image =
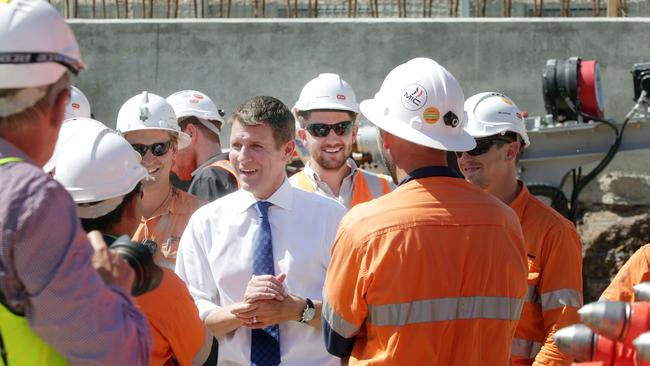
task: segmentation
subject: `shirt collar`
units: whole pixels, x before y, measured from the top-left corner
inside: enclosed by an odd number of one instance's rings
[[[0,157],[18,157],[29,163],[35,164],[35,162],[27,155],[10,142],[0,137]]]
[[[518,183],[521,189],[519,193],[515,198],[510,204],[509,206],[514,210],[518,217],[521,222],[527,202],[530,194],[528,190],[526,185],[522,182],[518,180]]]
[[[304,168],[304,171],[308,178],[315,182],[322,182],[316,171],[311,167],[311,160],[307,162]],[[351,170],[349,174],[343,179],[352,178],[357,174],[359,169],[357,163],[351,158],[346,159],[346,163]]]
[[[280,208],[290,210],[292,206],[293,194],[293,189],[287,178],[285,176],[283,182],[281,185],[269,198],[265,200]],[[240,213],[244,212],[261,199],[257,198],[250,192],[241,189],[237,192],[241,195],[241,199],[237,200],[236,203],[235,210]]]

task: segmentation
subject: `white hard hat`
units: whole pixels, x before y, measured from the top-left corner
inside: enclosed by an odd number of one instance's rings
[[[211,99],[206,95],[198,91],[190,90],[184,90],[175,93],[167,97],[167,102],[172,106],[178,120],[188,117],[195,117],[207,128],[217,135],[220,135],[220,126],[224,124],[224,118],[225,112],[217,107]],[[208,121],[218,121],[217,125]]]
[[[190,145],[191,139],[189,135],[181,131],[177,121],[176,116],[172,107],[165,99],[155,94],[144,91],[142,93],[131,98],[122,105],[118,113],[116,129],[123,134],[134,131],[145,130],[162,130],[170,132],[178,136],[178,149],[182,149]]]
[[[99,121],[85,117],[76,118],[66,119],[60,128],[57,140],[53,154],[49,161],[43,166],[43,170],[48,173],[54,172],[57,155],[63,148],[70,145],[73,141],[75,136],[82,131],[98,129],[110,129]],[[73,122],[75,123],[68,123]]]
[[[53,84],[61,77],[66,70],[76,73],[85,67],[81,57],[78,45],[73,33],[63,18],[52,5],[43,0],[1,0],[0,5],[0,69],[0,89],[14,89],[35,87]]]
[[[96,218],[107,214],[115,209],[122,201],[124,196],[133,190],[139,182],[147,176],[147,172],[141,164],[141,157],[124,138],[97,121],[90,119],[81,118],[70,120],[61,127],[70,130],[69,143],[60,150],[56,158],[56,171],[54,176],[67,190],[77,204],[80,217],[85,218]],[[94,205],[79,205],[91,202],[99,202]]]
[[[464,97],[461,87],[452,74],[433,60],[426,58],[415,58],[395,68],[388,74],[379,90],[372,99],[362,101],[360,107],[366,118],[381,129],[401,138],[417,144],[441,150],[456,151],[467,151],[475,148],[475,141],[463,128],[463,105]]]
[[[87,98],[81,90],[74,86],[71,86],[70,97],[66,106],[64,114],[64,119],[77,118],[91,118],[91,112],[89,100]]]
[[[296,103],[294,109],[300,111],[305,111],[321,109],[327,109],[347,111],[359,113],[359,106],[357,102],[355,94],[351,86],[337,74],[329,73],[323,73],[310,81],[304,86]]]
[[[520,135],[526,148],[530,143],[529,138],[526,132],[525,121],[521,111],[511,99],[503,94],[494,92],[483,92],[475,95],[469,98],[464,104],[467,122],[465,129],[469,134],[476,138],[491,136],[508,132],[513,132]]]

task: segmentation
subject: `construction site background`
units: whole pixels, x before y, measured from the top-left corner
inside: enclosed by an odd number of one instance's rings
[[[608,0],[527,0],[523,1],[511,0],[285,0],[156,0],[56,0],[50,2],[69,18],[126,19],[165,18],[352,18],[433,18],[456,17],[600,17],[607,16]],[[616,14],[623,17],[650,17],[650,2],[646,0],[615,0]]]

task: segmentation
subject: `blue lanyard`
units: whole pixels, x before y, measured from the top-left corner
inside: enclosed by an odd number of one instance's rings
[[[432,177],[442,177],[461,178],[457,173],[450,168],[446,166],[430,166],[426,167],[419,168],[413,171],[397,184],[400,186],[409,182],[412,180],[417,179]]]

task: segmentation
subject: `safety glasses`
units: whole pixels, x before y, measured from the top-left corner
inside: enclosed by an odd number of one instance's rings
[[[515,141],[504,138],[493,137],[489,138],[481,139],[476,139],[476,146],[474,149],[464,152],[471,156],[478,156],[482,155],[486,153],[491,149],[493,145],[498,144],[502,145],[510,143]],[[456,156],[459,158],[462,156],[463,152],[456,152]]]
[[[353,122],[351,121],[342,121],[334,124],[316,123],[311,123],[304,128],[314,137],[325,137],[330,134],[330,130],[334,130],[335,134],[339,136],[345,136],[351,133]]]
[[[143,157],[146,155],[147,151],[151,151],[154,156],[159,157],[164,155],[168,152],[172,145],[172,141],[168,141],[164,142],[155,143],[150,145],[140,144],[131,144],[134,150],[136,151]]]

